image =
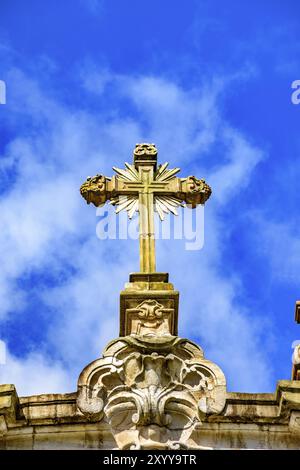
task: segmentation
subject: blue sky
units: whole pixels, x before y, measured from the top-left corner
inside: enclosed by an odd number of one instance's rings
[[[182,168],[182,176],[193,174],[206,178],[213,188],[213,194],[205,210],[205,245],[201,251],[185,251],[183,241],[157,241],[158,269],[169,272],[171,281],[180,292],[179,333],[201,344],[208,358],[218,363],[225,372],[229,391],[268,392],[275,390],[277,379],[290,379],[292,342],[300,338],[299,326],[294,323],[294,303],[299,298],[300,260],[299,216],[300,140],[300,106],[291,103],[292,82],[300,78],[300,6],[298,1],[199,1],[89,0],[41,1],[2,0],[0,22],[0,79],[6,81],[7,103],[0,106],[0,176],[1,180],[0,281],[0,339],[7,344],[7,362],[0,366],[0,382],[15,383],[20,394],[75,391],[78,374],[85,365],[99,356],[106,343],[118,335],[118,311],[119,293],[131,272],[138,270],[138,249],[134,241],[99,240],[96,236],[96,211],[85,205],[77,190],[87,175],[99,172],[110,175],[113,164],[120,167],[129,160],[136,141],[156,142],[161,160]]]

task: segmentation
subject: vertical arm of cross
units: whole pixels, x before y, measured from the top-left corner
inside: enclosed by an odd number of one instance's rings
[[[154,166],[150,164],[138,167],[142,183],[142,188],[139,194],[139,231],[140,253],[140,272],[155,272],[156,268],[155,253],[155,238],[154,215],[154,199],[153,192],[149,190],[149,186],[153,180],[154,176]]]

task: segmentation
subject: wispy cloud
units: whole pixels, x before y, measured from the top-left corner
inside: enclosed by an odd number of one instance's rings
[[[294,219],[287,221],[279,221],[277,216],[270,218],[270,215],[258,210],[249,213],[249,219],[254,228],[252,236],[256,243],[258,254],[264,258],[264,262],[268,264],[271,279],[277,281],[286,283],[289,285],[299,285],[300,255],[300,248],[299,229],[298,221]]]
[[[72,379],[67,369],[64,369],[60,363],[55,363],[37,352],[35,352],[20,360],[10,354],[7,354],[5,365],[0,365],[0,383],[7,383],[15,385],[19,394],[26,395],[32,395],[62,391],[72,390],[74,386]]]
[[[82,5],[83,6],[88,9],[88,11],[94,15],[99,15],[103,11],[104,5],[104,1],[102,0],[80,0],[80,1]]]
[[[19,135],[12,139],[1,158],[3,177],[11,178],[0,204],[2,228],[0,232],[1,260],[0,286],[2,319],[30,310],[34,321],[40,321],[39,310],[32,310],[31,295],[33,290],[46,314],[46,342],[30,345],[35,350],[19,360],[9,350],[9,361],[2,371],[1,381],[16,382],[20,393],[48,392],[67,391],[66,387],[72,384],[74,390],[80,369],[100,354],[106,342],[118,335],[118,295],[130,272],[137,269],[137,248],[134,242],[100,241],[95,236],[96,218],[92,208],[86,208],[77,190],[86,176],[98,172],[111,174],[111,166],[127,160],[136,141],[156,141],[161,158],[198,173],[212,183],[215,194],[206,211],[206,245],[200,253],[179,251],[177,242],[168,242],[168,252],[164,252],[165,243],[158,243],[159,265],[169,270],[182,294],[181,317],[182,333],[205,342],[208,356],[221,363],[228,376],[231,389],[247,390],[270,389],[269,361],[259,341],[259,333],[254,316],[240,300],[238,294],[241,285],[236,276],[223,275],[223,234],[229,222],[222,218],[222,206],[247,186],[252,173],[264,157],[264,153],[249,142],[246,136],[224,119],[218,101],[228,84],[222,77],[198,89],[189,90],[158,76],[121,76],[105,73],[102,78],[94,69],[91,77],[85,69],[84,92],[100,93],[95,97],[104,107],[100,114],[79,108],[70,108],[20,71],[11,71],[10,88],[16,92],[16,102],[12,104],[10,118],[12,123],[21,122]],[[31,273],[43,274],[54,272],[51,282],[22,287],[19,281]],[[127,99],[132,111],[124,117],[121,111],[121,101]],[[213,155],[216,146],[222,150],[219,161],[214,161]],[[103,90],[110,82],[110,91],[103,94]],[[28,387],[29,376],[32,385]]]

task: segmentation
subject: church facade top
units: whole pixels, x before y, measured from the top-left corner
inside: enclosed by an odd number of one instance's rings
[[[167,213],[177,214],[177,207],[186,205],[193,208],[206,202],[212,193],[205,180],[190,176],[183,178],[176,177],[180,168],[168,169],[168,162],[157,166],[157,150],[154,144],[136,144],[132,164],[126,163],[125,169],[113,168],[116,174],[111,178],[98,174],[86,180],[79,190],[87,202],[99,207],[108,201],[116,207],[116,212],[126,211],[131,219],[136,211],[139,215],[140,273],[130,273],[129,281],[120,295],[120,322],[119,336],[107,345],[102,356],[86,366],[80,374],[76,393],[54,394],[18,398],[14,385],[0,385],[0,449],[82,449],[86,448],[119,449],[159,449],[163,450],[188,449],[235,449],[239,448],[258,449],[300,449],[300,346],[296,345],[293,360],[292,380],[279,381],[275,394],[227,393],[225,375],[218,365],[205,358],[202,348],[189,340],[178,336],[179,293],[169,281],[168,274],[155,272],[155,250],[154,211],[162,221]],[[300,323],[300,302],[296,302],[295,320]]]
[[[165,214],[171,213],[177,216],[177,207],[185,205],[194,209],[198,204],[204,204],[210,196],[212,191],[204,179],[199,179],[194,176],[189,176],[185,178],[177,178],[180,168],[168,169],[168,163],[157,165],[157,150],[155,144],[142,143],[136,144],[133,154],[133,164],[125,163],[125,169],[113,168],[116,174],[111,178],[98,174],[93,177],[88,177],[79,190],[88,204],[93,203],[97,208],[109,200],[116,208],[116,213],[126,209],[129,218],[132,218],[135,212],[139,212],[140,271],[144,273],[152,273],[156,270],[155,247],[154,212],[157,212],[161,220],[164,220]]]

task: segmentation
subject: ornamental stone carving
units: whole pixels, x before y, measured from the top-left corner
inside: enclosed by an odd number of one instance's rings
[[[157,449],[194,448],[193,433],[197,432],[203,418],[208,415],[222,412],[225,404],[226,389],[225,378],[218,366],[204,359],[202,350],[191,341],[168,335],[170,336],[129,336],[116,339],[107,346],[102,359],[98,359],[86,367],[79,377],[77,404],[82,413],[93,420],[105,418],[109,423],[119,449]],[[147,305],[146,314],[155,318],[161,307],[152,304],[152,314]]]
[[[88,177],[86,181],[82,184],[80,188],[80,192],[82,196],[86,200],[88,204],[93,203],[96,207],[103,205],[107,200],[109,195],[106,186],[106,182],[107,178],[100,174],[98,174],[93,177]]]
[[[198,204],[204,204],[209,198],[212,192],[211,187],[206,183],[204,179],[199,179],[194,176],[190,176],[182,180],[182,186],[184,189],[185,198],[185,202],[195,208]]]
[[[125,289],[121,292],[120,299],[120,336],[137,335],[155,335],[159,336],[166,335],[177,335],[178,315],[178,308],[179,292],[175,291],[172,284],[168,282],[168,275],[165,273],[134,273],[130,275],[130,282],[126,284]]]
[[[300,380],[300,344],[299,344],[295,346],[293,354],[293,359],[292,380]]]
[[[171,334],[173,318],[174,318],[174,308],[167,308],[154,299],[147,299],[135,307],[126,309],[126,329],[130,334],[141,335],[166,335]]]
[[[141,144],[136,144],[135,148],[133,152],[134,158],[135,161],[139,159],[146,159],[144,160],[151,159],[157,157],[157,152],[158,154],[155,144],[151,143],[139,143]]]

